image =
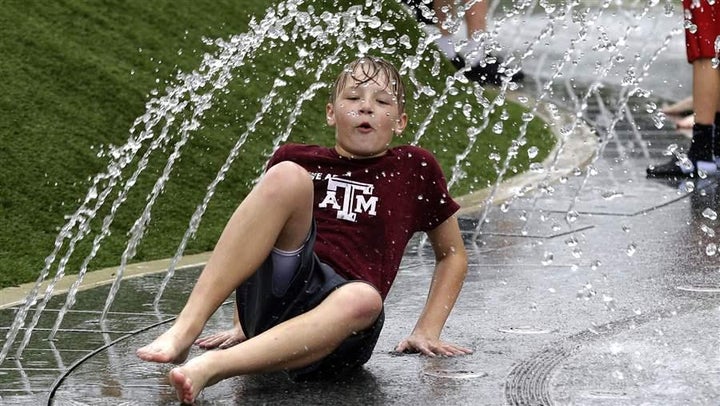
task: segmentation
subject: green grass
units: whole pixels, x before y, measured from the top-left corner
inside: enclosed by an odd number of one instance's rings
[[[0,91],[0,288],[37,279],[63,225],[81,204],[96,174],[105,173],[113,146],[122,146],[144,128],[132,123],[146,112],[146,104],[178,84],[177,73],[198,70],[205,54],[216,55],[219,49],[211,40],[249,32],[250,20],[261,21],[271,3],[244,0],[204,2],[184,0],[127,1],[123,2],[66,0],[44,3],[7,0],[0,15]],[[211,251],[229,215],[251,187],[272,148],[273,141],[288,125],[288,118],[299,96],[317,81],[313,73],[338,46],[337,42],[323,44],[299,29],[297,38],[288,24],[289,42],[280,38],[260,43],[260,48],[231,71],[232,78],[225,88],[214,92],[212,106],[199,118],[200,126],[191,136],[152,210],[148,228],[131,261],[144,261],[172,256],[188,226],[188,221],[235,143],[261,108],[259,103],[279,76],[286,82],[220,184],[186,253]],[[442,99],[445,77],[454,71],[447,61],[440,64],[440,74],[431,73],[432,58],[425,58],[415,72],[415,82],[435,88],[433,96],[418,94],[412,80],[407,81],[411,91],[408,110],[412,122],[397,143],[411,143],[435,101],[444,100],[418,143],[436,154],[450,179],[457,154],[468,146],[467,129],[490,124],[477,138],[471,153],[460,167],[465,176],[451,189],[455,196],[485,187],[496,178],[495,162],[487,158],[495,151],[503,157],[521,125],[522,106],[507,102],[486,120],[471,86],[459,83]],[[94,269],[117,265],[126,246],[129,231],[147,203],[147,197],[179,139],[179,123],[193,115],[185,108],[170,127],[170,140],[152,153],[147,166],[116,213],[111,232],[88,267]],[[324,124],[324,107],[328,90],[326,85],[303,104],[287,141],[332,145],[334,133]],[[397,43],[393,54],[371,51],[400,65],[414,50],[421,32],[414,20],[399,11],[399,6],[386,1],[382,16],[396,28],[392,31],[366,30],[367,38],[381,38],[387,46],[397,37],[407,34],[413,47],[410,51]],[[89,253],[92,238],[97,235],[114,199],[136,169],[140,155],[149,149],[150,141],[144,143],[91,224],[90,236],[82,239],[70,257],[67,273],[75,273]],[[533,160],[542,161],[554,140],[543,122],[531,120],[526,140],[512,164],[513,173],[527,169],[527,147],[536,146],[542,152]],[[344,47],[319,80],[323,83],[331,82],[342,63],[356,56],[357,47]],[[324,8],[333,13],[355,3],[339,1],[311,4],[318,16]],[[505,109],[509,115],[503,135],[494,134],[490,129]],[[298,61],[298,49],[311,51],[304,65],[295,68],[293,75],[283,74]],[[51,273],[70,245],[66,238]],[[486,90],[481,97],[493,101],[495,94]],[[211,89],[205,85],[197,93],[206,93]],[[179,100],[190,102],[187,94]]]

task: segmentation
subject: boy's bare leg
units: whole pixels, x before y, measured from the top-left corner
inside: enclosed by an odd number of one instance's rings
[[[695,118],[695,123],[707,125],[713,125],[716,113],[720,108],[720,70],[712,68],[711,59],[698,59],[693,62],[693,107]]]
[[[372,325],[382,310],[382,300],[378,292],[372,287],[364,283],[357,282],[347,284],[337,289],[313,310],[289,320],[261,334],[228,349],[216,351],[209,351],[188,361],[185,365],[173,369],[168,376],[176,392],[179,400],[191,404],[203,388],[213,385],[223,379],[233,376],[300,368],[319,360],[331,353],[342,341],[354,332],[364,330]]]
[[[137,356],[146,361],[169,363],[179,363],[184,361],[191,345],[201,332],[207,321],[227,297],[260,266],[269,254],[273,246],[290,251],[301,246],[309,233],[312,222],[313,185],[309,175],[302,167],[290,162],[282,162],[271,168],[238,207],[228,222],[209,260],[197,281],[184,307],[172,327],[148,345],[137,350]]]

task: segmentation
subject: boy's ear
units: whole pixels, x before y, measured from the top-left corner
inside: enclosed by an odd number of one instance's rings
[[[398,119],[393,129],[396,135],[400,135],[403,132],[407,125],[408,121],[408,117],[406,113],[402,113]]]
[[[331,127],[335,125],[334,108],[333,104],[329,102],[326,106],[326,116],[327,124]]]

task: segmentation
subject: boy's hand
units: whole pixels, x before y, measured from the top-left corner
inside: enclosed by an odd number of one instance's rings
[[[470,354],[474,351],[451,343],[444,342],[437,338],[425,337],[417,334],[413,334],[401,342],[396,348],[396,352],[415,353],[420,353],[431,357],[438,356],[454,356]]]
[[[247,340],[240,326],[236,324],[233,328],[204,337],[198,338],[194,343],[203,349],[213,349],[215,348],[224,349],[228,348]]]

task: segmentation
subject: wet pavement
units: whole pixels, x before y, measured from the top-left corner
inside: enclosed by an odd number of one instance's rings
[[[390,350],[410,332],[424,302],[432,272],[433,254],[419,237],[412,241],[386,305],[386,324],[372,358],[358,374],[334,382],[292,383],[281,373],[230,379],[205,390],[198,404],[517,405],[712,405],[720,400],[720,272],[716,252],[720,190],[717,177],[690,181],[646,179],[645,168],[649,163],[667,159],[663,154],[668,144],[687,145],[686,135],[674,130],[671,121],[658,130],[647,112],[647,102],[661,103],[669,89],[687,84],[690,72],[682,53],[682,36],[675,36],[650,66],[642,87],[654,91],[650,98],[628,97],[617,75],[608,75],[603,91],[589,98],[586,110],[576,103],[595,79],[588,71],[592,64],[580,62],[571,69],[584,72],[556,80],[547,99],[571,115],[576,111],[587,123],[570,134],[551,177],[538,172],[515,181],[524,193],[513,192],[507,204],[491,206],[487,212],[473,202],[464,210],[461,223],[470,257],[470,268],[464,289],[444,331],[444,338],[474,348],[474,354],[457,358],[428,358],[415,355],[398,356]],[[165,377],[170,367],[139,362],[133,351],[165,330],[183,303],[200,268],[188,266],[171,281],[157,313],[150,304],[164,274],[153,274],[124,281],[106,322],[98,322],[109,287],[103,286],[81,292],[54,341],[46,338],[65,297],[52,298],[21,359],[8,358],[0,367],[0,400],[7,405],[67,404],[112,405],[177,404]],[[529,78],[523,92],[539,98],[549,72],[566,48],[559,42],[523,62]],[[669,19],[657,19],[640,28],[624,53],[626,59],[641,53],[641,66],[663,42],[642,43],[641,38],[663,38],[675,27]],[[231,321],[232,303],[227,304],[210,320],[207,331],[223,329]],[[517,47],[538,32],[545,20],[537,19],[515,39]],[[13,316],[13,309],[0,310],[0,326],[9,326]],[[615,14],[602,21],[611,24],[624,21]],[[584,52],[591,52],[594,42],[585,45]],[[571,30],[561,34],[572,39]]]

